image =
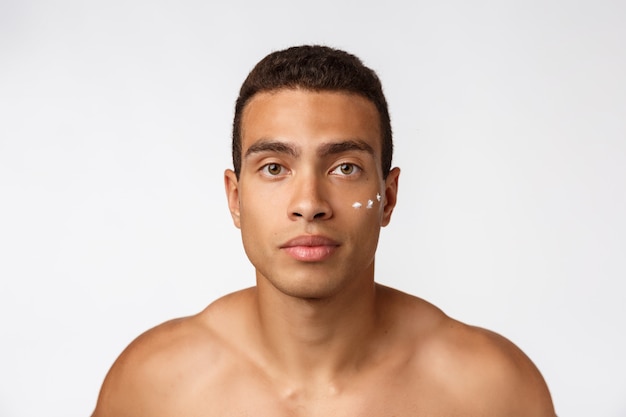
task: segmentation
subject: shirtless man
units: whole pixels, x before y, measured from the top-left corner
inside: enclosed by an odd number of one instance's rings
[[[244,83],[237,101],[233,132],[233,170],[226,170],[224,178],[228,203],[235,226],[240,229],[245,250],[256,271],[256,286],[222,297],[197,315],[164,323],[140,336],[120,355],[105,379],[93,417],[295,417],[454,417],[555,417],[547,384],[531,361],[513,344],[497,334],[453,320],[427,301],[375,283],[374,261],[380,229],[388,224],[397,200],[399,168],[391,169],[392,139],[386,102],[377,76],[352,55],[331,48],[305,46],[273,53],[257,64]]]

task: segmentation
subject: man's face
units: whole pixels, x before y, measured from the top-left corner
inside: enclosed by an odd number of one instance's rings
[[[381,169],[381,136],[378,111],[372,102],[358,95],[341,92],[319,92],[286,89],[273,92],[259,93],[247,104],[242,116],[242,162],[239,180],[230,169],[224,174],[229,206],[235,225],[241,229],[244,248],[257,273],[257,280],[266,280],[283,293],[302,298],[322,298],[331,296],[352,283],[372,281],[374,272],[374,259],[380,228],[388,223],[396,201],[398,169],[394,169],[384,181]]]

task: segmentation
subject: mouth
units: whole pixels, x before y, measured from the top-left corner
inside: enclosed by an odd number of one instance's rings
[[[303,235],[290,240],[281,246],[280,249],[282,250],[294,259],[303,262],[320,262],[330,257],[336,250],[339,246],[339,243],[327,237],[315,235]]]

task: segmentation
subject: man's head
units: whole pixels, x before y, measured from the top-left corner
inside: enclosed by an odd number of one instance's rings
[[[364,65],[357,57],[343,51],[323,46],[299,46],[272,53],[259,62],[250,73],[242,85],[236,104],[233,126],[232,151],[234,172],[239,176],[241,166],[242,148],[241,134],[243,112],[250,99],[258,93],[297,88],[314,91],[326,91],[347,92],[360,95],[369,100],[376,106],[379,114],[381,136],[381,166],[384,179],[390,171],[393,149],[392,132],[387,104],[380,81],[374,71]]]
[[[229,208],[235,226],[241,230],[244,249],[255,269],[259,288],[274,289],[297,298],[316,299],[331,297],[345,288],[370,287],[374,277],[374,261],[380,229],[388,224],[397,200],[399,168],[391,169],[391,132],[385,99],[377,76],[354,56],[327,47],[304,46],[270,54],[255,67],[244,83],[237,103],[233,139],[234,170],[226,169],[224,178]]]

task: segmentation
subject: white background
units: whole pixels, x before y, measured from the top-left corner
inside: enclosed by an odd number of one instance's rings
[[[255,63],[270,51],[300,43],[322,43],[352,51],[380,74],[390,106],[396,141],[395,165],[402,167],[399,205],[390,226],[383,231],[377,264],[379,281],[430,300],[456,319],[495,330],[518,344],[536,363],[548,381],[559,416],[626,416],[626,261],[626,3],[619,1],[277,1],[142,1],[0,1],[0,416],[89,416],[105,373],[121,350],[141,332],[165,320],[198,312],[218,296],[253,284],[253,275],[227,211],[222,182],[223,169],[230,167],[230,131],[234,102],[241,82]]]

